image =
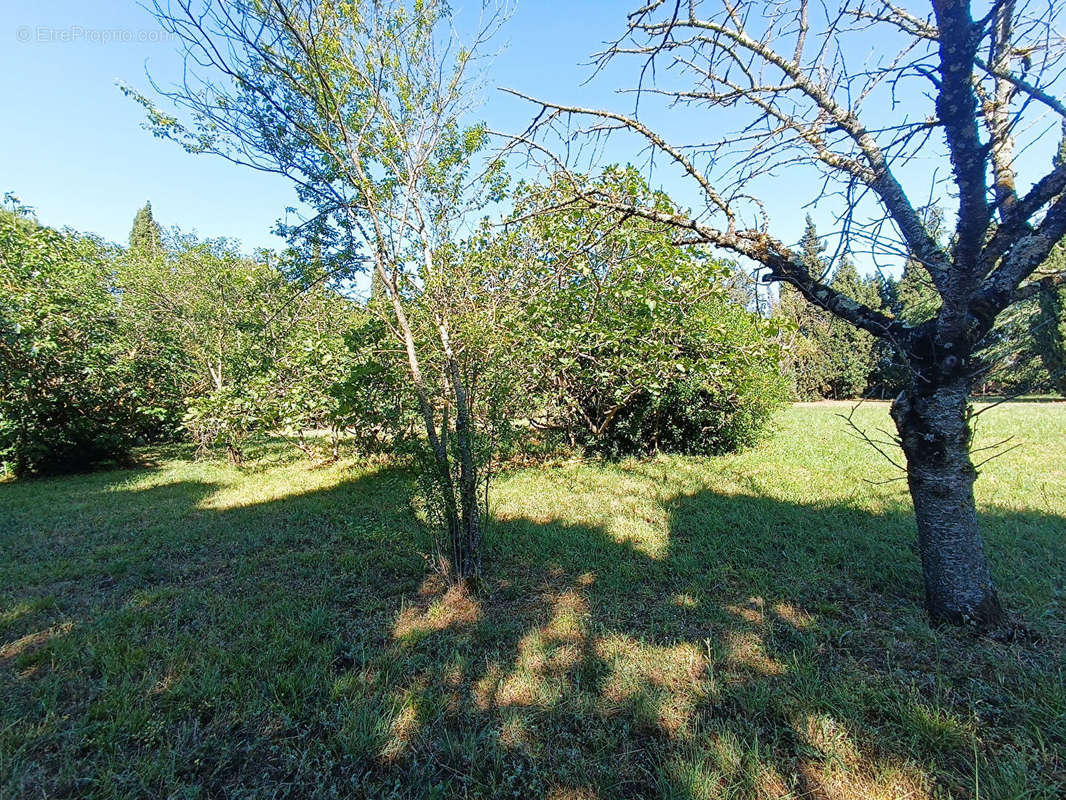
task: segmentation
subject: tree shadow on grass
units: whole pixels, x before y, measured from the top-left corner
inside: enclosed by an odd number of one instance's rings
[[[604,770],[590,785],[608,796],[798,796],[830,797],[925,796],[944,788],[964,795],[973,786],[975,763],[986,788],[1054,797],[1062,790],[1061,754],[1066,743],[1066,697],[1055,664],[1065,653],[1061,626],[1041,643],[1010,647],[977,639],[966,632],[930,629],[922,609],[920,567],[913,546],[913,518],[900,512],[876,515],[844,506],[803,506],[763,497],[705,492],[668,499],[669,539],[666,552],[654,559],[598,530],[517,520],[501,529],[491,563],[507,562],[509,553],[523,552],[512,572],[536,558],[550,597],[582,610],[582,631],[598,661],[583,666],[603,675],[596,698],[575,685],[560,708],[592,708],[583,731],[596,731],[597,744],[587,747],[581,768],[598,761]],[[1034,609],[1047,611],[1062,593],[1066,549],[1064,520],[1040,514],[984,514],[988,542],[1003,564],[1042,555],[1045,560],[1025,570],[1026,595]],[[516,680],[553,685],[551,649],[526,632],[503,686]],[[530,612],[532,630],[545,633],[558,623],[545,602]],[[638,757],[621,761],[592,755],[606,751],[621,756],[636,740]],[[541,736],[545,742],[567,741],[566,724]],[[1050,759],[1043,756],[1042,736],[1055,741]],[[552,765],[551,775],[567,775],[567,760]],[[514,709],[505,692],[495,705]],[[1041,528],[1042,537],[1018,538]],[[583,785],[572,773],[569,786]]]
[[[1053,665],[1064,656],[1061,628],[1047,627],[1044,643],[1006,646],[925,625],[910,516],[837,506],[803,506],[765,497],[702,492],[665,499],[666,547],[650,551],[606,526],[508,517],[491,521],[485,591],[475,598],[441,585],[425,568],[432,539],[409,510],[413,479],[400,469],[381,468],[325,488],[250,502],[209,478],[139,487],[122,475],[56,484],[53,499],[0,528],[6,563],[0,601],[0,688],[10,700],[0,712],[0,793],[16,796],[535,797],[921,797],[945,790],[966,797],[978,768],[986,796],[1009,796],[1012,788],[1052,797],[1062,788],[1066,692]],[[1066,545],[1050,536],[1018,537],[1016,532],[1063,530],[1063,520],[1034,514],[985,514],[986,530],[998,564],[1044,555],[1019,592],[1037,612],[1061,597]]]

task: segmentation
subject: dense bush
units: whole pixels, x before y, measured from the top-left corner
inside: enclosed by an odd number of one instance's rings
[[[242,463],[247,438],[266,429],[262,403],[262,384],[256,386],[242,385],[227,385],[191,399],[182,423],[196,444],[201,455],[213,450],[222,449],[232,463]]]
[[[135,378],[145,370],[141,354],[124,340],[119,313],[119,298],[112,285],[111,250],[97,239],[42,227],[23,209],[14,206],[0,211],[0,458],[5,470],[18,475],[41,475],[84,470],[103,462],[126,460],[132,447],[157,431],[164,412],[148,387]]]
[[[245,256],[233,242],[162,233],[147,206],[139,212],[129,249],[41,227],[25,214],[8,212],[4,218],[3,396],[0,400],[0,457],[18,474],[54,473],[126,458],[134,445],[171,436],[191,436],[202,451],[219,451],[240,462],[250,436],[282,436],[315,460],[337,456],[342,436],[364,453],[425,450],[424,415],[409,377],[395,309],[386,303],[358,304],[331,282],[320,248]],[[698,248],[680,248],[661,226],[572,205],[547,213],[525,214],[530,208],[556,204],[565,187],[525,187],[517,193],[517,220],[502,230],[485,225],[461,247],[442,246],[433,253],[450,277],[405,284],[401,298],[422,363],[422,394],[449,432],[439,442],[451,454],[460,453],[459,434],[470,437],[469,470],[486,477],[508,444],[538,428],[557,432],[586,451],[613,457],[657,452],[720,453],[755,443],[784,395],[775,324],[747,311],[731,287],[732,269]],[[675,206],[630,169],[609,169],[599,181],[670,210]],[[459,486],[464,459],[445,459],[454,486]],[[460,383],[465,422],[449,397]]]
[[[399,448],[409,441],[418,429],[419,420],[415,408],[415,400],[409,391],[399,362],[398,345],[379,318],[368,317],[348,331],[345,341],[349,355],[345,373],[329,390],[336,401],[338,423],[361,453],[378,454]]]
[[[713,455],[736,451],[756,444],[765,432],[774,413],[787,397],[787,384],[778,371],[775,345],[770,341],[764,324],[742,309],[721,302],[715,307],[694,311],[688,320],[672,373],[664,373],[653,389],[639,390],[598,434],[587,427],[578,427],[576,439],[588,451],[614,458],[659,452],[704,455]]]
[[[643,394],[631,400],[599,437],[583,433],[580,437],[588,450],[613,458],[631,455],[644,455],[656,452],[702,455],[715,455],[739,450],[756,444],[764,433],[771,418],[783,399],[780,382],[766,379],[770,375],[764,374],[761,387],[750,387],[724,392],[708,386],[698,378],[684,377],[670,384],[656,395]]]
[[[587,451],[612,456],[658,452],[719,453],[755,443],[786,393],[779,371],[776,327],[733,302],[728,286],[731,268],[695,248],[680,248],[662,227],[642,220],[615,220],[603,212],[571,205],[556,213],[531,216],[511,235],[509,256],[500,260],[518,266],[531,294],[521,326],[529,398],[533,398],[532,426],[559,431]],[[668,213],[674,208],[665,195],[651,191],[633,168],[608,170],[601,179],[612,192],[627,191],[635,202],[655,203]],[[518,193],[518,214],[524,215],[529,207],[556,205],[561,187],[526,188]]]
[[[1060,395],[1066,396],[1066,288],[1060,287],[1042,291],[1039,300],[1039,313],[1034,320],[1033,325],[1039,352],[1050,378],[1051,384]]]

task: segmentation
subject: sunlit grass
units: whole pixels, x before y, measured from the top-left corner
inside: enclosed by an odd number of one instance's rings
[[[920,604],[921,580],[905,485],[889,462],[846,433],[847,404],[798,405],[782,415],[775,437],[751,451],[709,460],[667,457],[618,464],[574,463],[505,474],[494,493],[487,539],[485,590],[476,596],[446,587],[429,572],[432,538],[412,508],[413,477],[402,468],[348,461],[315,470],[271,444],[246,466],[192,460],[182,448],[156,452],[154,467],[0,486],[0,797],[154,797],[939,798],[980,797],[1057,798],[1066,792],[1066,403],[1006,404],[980,416],[976,446],[1021,444],[983,467],[977,493],[989,550],[1004,602],[1033,636],[1006,644],[927,626]],[[885,404],[866,404],[854,419],[873,436],[889,425]]]

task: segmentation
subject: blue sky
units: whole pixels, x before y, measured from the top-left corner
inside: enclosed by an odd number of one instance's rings
[[[269,232],[286,207],[296,204],[294,192],[284,179],[254,172],[208,156],[190,156],[173,143],[156,139],[141,127],[144,111],[116,88],[118,80],[146,89],[145,66],[163,82],[180,72],[175,43],[158,40],[159,29],[149,13],[132,1],[6,0],[0,6],[0,94],[4,99],[5,122],[0,128],[0,191],[11,191],[36,209],[43,223],[97,233],[108,239],[125,242],[135,210],[151,199],[157,220],[208,236],[232,236],[248,247],[283,244]],[[507,26],[500,43],[506,46],[492,73],[496,82],[544,92],[578,83],[589,71],[578,65],[599,41],[591,32],[607,18],[619,19],[618,13],[604,13],[611,2],[551,3],[526,1]],[[483,110],[493,126],[519,130],[530,120],[530,107],[490,90]]]
[[[141,127],[144,112],[116,88],[119,81],[146,89],[145,67],[164,84],[181,73],[175,43],[164,40],[151,14],[131,0],[100,0],[90,3],[67,0],[7,0],[0,4],[0,90],[5,102],[5,124],[0,127],[0,191],[12,191],[37,210],[43,223],[94,232],[114,241],[125,242],[135,210],[151,199],[157,220],[208,236],[232,236],[247,249],[283,244],[269,230],[296,198],[288,182],[210,157],[188,155],[173,143],[156,139]],[[563,102],[628,109],[630,101],[613,95],[613,89],[632,79],[635,63],[582,87],[589,74],[588,57],[606,39],[623,29],[627,3],[615,0],[518,0],[517,10],[504,29],[482,111],[491,128],[520,132],[532,117],[529,105],[494,90],[494,86],[507,86]],[[769,184],[765,196],[775,232],[786,241],[796,241],[802,230],[805,198],[793,183],[801,177],[784,174]],[[685,112],[659,112],[655,124],[688,134],[697,125],[703,140],[730,126],[721,115],[712,120]],[[941,164],[932,153],[903,168],[902,176],[924,179]],[[700,202],[690,186],[673,182],[668,172],[656,175],[684,206]],[[611,160],[637,159],[633,143],[620,140],[611,145]],[[812,211],[823,232],[828,232],[828,208]],[[1041,167],[1049,156],[1039,148],[1024,157]],[[460,13],[471,2],[455,0]]]
[[[206,235],[232,235],[251,245],[268,243],[270,224],[291,201],[291,190],[280,182],[185,153],[171,143],[159,141],[139,127],[144,113],[115,87],[118,79],[143,85],[145,62],[168,72],[178,66],[173,44],[159,41],[106,42],[89,38],[118,30],[134,35],[158,30],[149,14],[133,3],[117,0],[89,3],[61,0],[0,3],[0,90],[7,106],[0,137],[0,190],[15,192],[24,202],[36,208],[43,223],[66,225],[124,243],[135,211],[150,198],[161,222],[198,230]],[[81,37],[74,41],[62,41],[63,36]]]

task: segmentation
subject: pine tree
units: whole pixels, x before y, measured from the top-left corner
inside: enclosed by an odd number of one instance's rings
[[[896,284],[896,296],[898,304],[897,316],[910,325],[916,326],[934,317],[940,302],[938,293],[921,266],[912,260],[908,260],[905,264],[901,278]]]
[[[145,206],[138,210],[135,216],[129,238],[130,250],[153,255],[157,254],[162,248],[162,230],[154,219],[150,202],[146,202]]]
[[[908,368],[889,341],[882,339],[875,341],[873,356],[873,367],[868,379],[868,395],[882,399],[890,399],[898,395],[905,384],[908,374]],[[880,308],[895,317],[901,317],[903,304],[900,298],[900,279],[885,275],[879,282]]]
[[[923,267],[912,258],[908,258],[904,265],[903,272],[897,286],[898,308],[894,309],[896,316],[912,326],[916,326],[934,317],[940,305],[940,298]],[[933,239],[939,242],[947,238],[943,211],[934,205],[924,209],[924,220],[926,227]]]
[[[1061,395],[1066,396],[1066,285],[1041,291],[1039,298],[1039,309],[1032,319],[1034,346],[1050,376],[1051,383]],[[1066,240],[1062,240],[1053,250],[1039,272],[1049,274],[1066,269]],[[1058,152],[1054,160],[1056,168],[1066,161],[1066,122],[1064,122]]]
[[[841,399],[857,397],[865,393],[870,375],[878,360],[874,336],[843,323],[828,313],[805,301],[792,286],[781,285],[779,315],[794,326],[795,332],[786,350],[786,367],[792,378],[796,395],[799,399]],[[878,309],[883,306],[878,278],[865,279],[859,275],[854,263],[845,256],[829,282],[831,286],[869,307]],[[808,215],[800,245],[805,265],[812,275],[823,276],[829,267],[824,257],[827,245],[820,241],[814,223]]]
[[[908,258],[898,279],[888,278],[882,284],[880,292],[881,307],[909,325],[916,326],[933,318],[939,308],[940,296],[921,265],[912,259]],[[895,350],[890,342],[882,339],[877,342],[874,349],[872,370],[868,380],[870,393],[883,398],[895,397],[907,383],[909,370],[905,362]],[[924,221],[931,235],[938,241],[943,240],[945,228],[943,212],[934,205],[924,209]]]

